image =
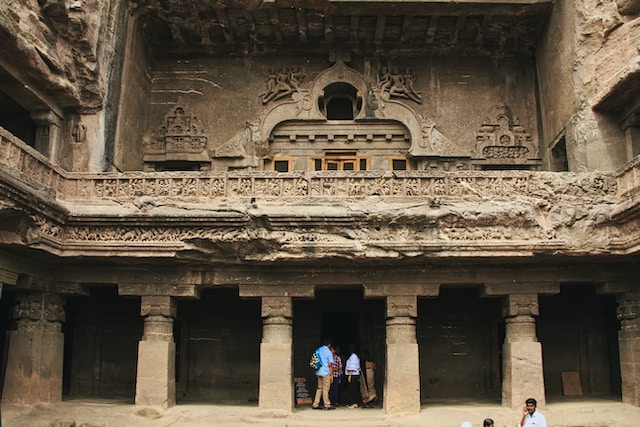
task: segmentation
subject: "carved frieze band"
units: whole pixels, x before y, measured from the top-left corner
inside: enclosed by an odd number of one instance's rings
[[[179,176],[151,174],[145,176],[133,174],[129,176],[122,174],[112,178],[68,179],[65,187],[67,200],[116,200],[120,202],[132,201],[142,196],[178,198],[182,200],[204,201],[208,198],[253,196],[280,197],[330,196],[335,197],[386,196],[414,197],[431,196],[479,196],[485,198],[497,196],[528,196],[538,193],[542,196],[565,195],[579,197],[589,196],[602,197],[615,195],[616,183],[612,176],[600,174],[588,174],[569,176],[562,179],[551,173],[537,173],[517,172],[507,173],[475,172],[448,174],[425,171],[411,171],[403,173],[365,172],[354,172],[344,175],[318,172],[281,174],[267,172],[251,174],[215,172],[190,176],[185,172]]]

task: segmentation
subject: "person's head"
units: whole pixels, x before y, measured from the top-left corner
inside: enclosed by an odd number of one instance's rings
[[[353,354],[356,353],[356,346],[354,344],[350,344],[352,345],[349,345],[349,353]]]
[[[332,343],[331,339],[327,338],[323,339],[323,345],[327,346],[327,347],[331,348],[331,343]]]
[[[483,427],[494,427],[494,421],[490,418],[486,418],[483,422]]]
[[[533,414],[533,412],[535,412],[537,405],[537,401],[533,398],[528,398],[525,402],[526,408],[529,413],[529,414]]]

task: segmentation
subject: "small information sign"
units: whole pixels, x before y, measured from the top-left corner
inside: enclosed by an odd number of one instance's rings
[[[295,389],[296,405],[308,405],[312,404],[312,399],[309,393],[306,383],[306,378],[302,377],[294,378]]]

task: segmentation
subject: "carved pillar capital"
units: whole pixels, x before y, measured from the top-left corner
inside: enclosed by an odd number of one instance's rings
[[[388,296],[386,305],[387,319],[386,323],[387,327],[387,343],[417,343],[416,332],[417,304],[417,295],[400,295],[398,296]]]
[[[634,291],[636,292],[627,292],[617,295],[616,298],[618,303],[617,314],[617,318],[621,323],[621,332],[635,332],[640,331],[640,292]]]
[[[167,296],[143,296],[141,299],[141,315],[145,317],[144,326],[144,333],[141,341],[158,341],[173,342],[173,318],[176,317],[176,306],[174,298]]]
[[[537,341],[535,326],[535,316],[539,315],[538,294],[512,294],[505,297],[503,305],[503,316],[505,320],[506,331],[505,342]]]
[[[292,299],[289,297],[278,297],[262,297],[262,302],[261,315],[263,319],[263,343],[292,343]]]
[[[503,305],[503,317],[507,318],[511,317],[526,316],[539,316],[538,295],[534,293],[528,294],[511,294],[506,296]]]
[[[141,296],[141,316],[153,316],[176,317],[176,308],[175,299],[169,296]]]
[[[65,320],[64,303],[64,298],[58,294],[38,292],[32,292],[27,294],[23,294],[18,297],[18,301],[12,310],[12,315],[18,326],[18,330],[29,330],[35,328],[57,331],[61,331],[61,323]]]

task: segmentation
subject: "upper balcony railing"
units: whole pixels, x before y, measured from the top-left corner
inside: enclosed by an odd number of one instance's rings
[[[272,171],[238,172],[160,172],[90,173],[68,172],[50,162],[42,155],[0,127],[0,166],[5,180],[12,177],[38,191],[49,192],[51,198],[71,203],[100,204],[108,201],[133,202],[142,197],[178,200],[188,203],[204,203],[215,199],[252,198],[351,198],[376,196],[408,198],[417,197],[452,197],[471,196],[487,199],[497,196],[529,196],[548,198],[554,195],[609,197],[613,202],[627,199],[640,192],[640,160],[636,159],[614,174],[600,173],[570,173],[515,171],[415,171],[303,172],[279,173]]]

